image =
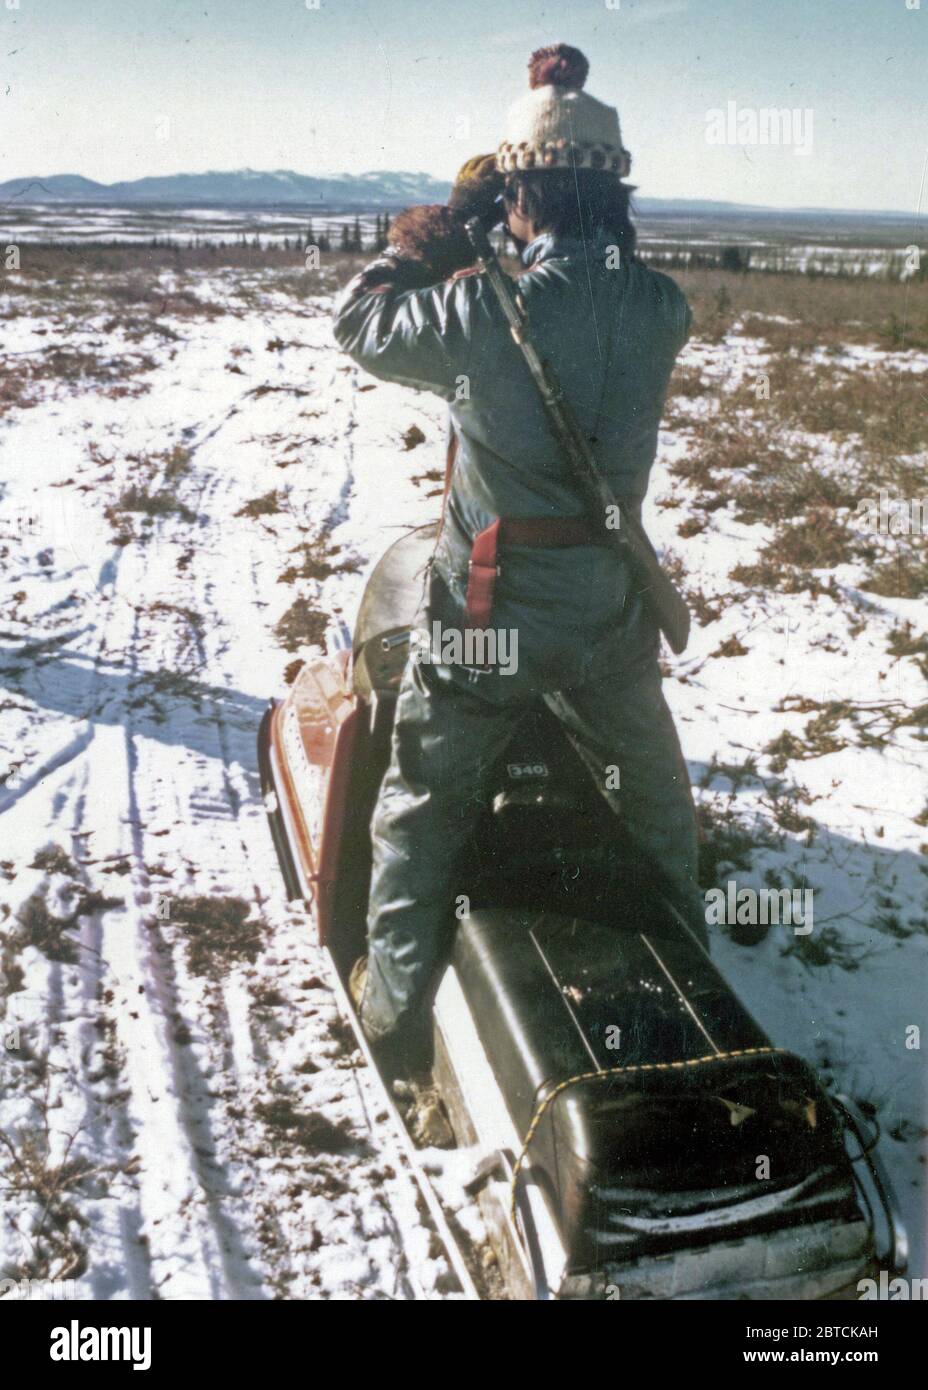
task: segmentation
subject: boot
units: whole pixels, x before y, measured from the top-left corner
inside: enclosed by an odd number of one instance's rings
[[[455,1146],[454,1135],[433,1080],[429,1072],[418,1072],[393,1083],[393,1094],[398,1100],[407,1126],[417,1147],[433,1147],[447,1149]]]
[[[432,1147],[449,1148],[454,1146],[454,1136],[441,1103],[439,1095],[429,1072],[424,1070],[412,1072],[393,1082],[392,1089],[414,1141],[420,1147]],[[360,1017],[368,965],[367,956],[361,956],[355,963],[349,975],[348,990],[351,999]],[[391,1068],[384,1066],[388,1078]]]
[[[348,993],[360,1017],[360,1009],[366,983],[368,962],[366,954],[358,958],[352,968],[348,979]]]
[[[431,1029],[427,1010],[411,1024],[381,1032],[371,1028],[362,1006],[365,999],[369,1005],[369,957],[365,955],[358,958],[350,971],[347,988],[363,1032],[373,1054],[378,1070],[389,1088],[398,1078],[405,1082],[411,1077],[428,1077],[432,1060]]]

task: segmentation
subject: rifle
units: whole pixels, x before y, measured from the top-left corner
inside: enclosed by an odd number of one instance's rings
[[[684,599],[663,568],[639,520],[614,493],[599,468],[588,441],[550,365],[542,360],[532,341],[525,304],[511,280],[504,273],[479,218],[467,221],[466,229],[481,269],[485,272],[538,389],[552,429],[582,494],[591,522],[603,528],[605,542],[626,557],[634,574],[642,581],[645,600],[674,652],[681,655],[687,644],[691,619]],[[616,517],[619,524],[614,527],[608,523]]]

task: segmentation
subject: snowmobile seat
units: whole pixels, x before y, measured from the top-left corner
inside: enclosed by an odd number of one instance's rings
[[[554,817],[563,832],[565,816],[595,815],[606,806],[554,716],[540,702],[522,721],[490,779],[493,815],[505,823],[527,816],[531,823],[530,833],[537,833],[539,825]]]

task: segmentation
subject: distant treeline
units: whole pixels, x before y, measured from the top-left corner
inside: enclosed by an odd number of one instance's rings
[[[156,249],[184,245],[197,249],[247,247],[262,250],[302,251],[314,246],[321,252],[361,253],[367,251],[379,252],[386,247],[391,218],[386,214],[376,214],[373,236],[363,236],[360,217],[342,223],[334,237],[331,229],[316,232],[311,219],[307,224],[304,232],[282,237],[276,236],[262,239],[260,233],[242,233],[232,238],[217,238],[195,235],[182,244],[172,237],[146,239],[144,244]]]
[[[840,279],[885,278],[893,280],[914,279],[924,280],[928,271],[928,258],[916,268],[908,269],[902,252],[892,253],[875,249],[870,253],[863,253],[871,261],[880,263],[879,268],[872,268],[860,259],[852,259],[836,248],[834,256],[806,256],[804,264],[797,264],[797,252],[801,252],[801,245],[791,250],[769,246],[753,254],[751,248],[735,244],[711,248],[688,249],[684,243],[672,248],[650,247],[645,243],[639,247],[642,260],[665,269],[720,269],[737,273],[796,274],[811,278],[824,277]]]
[[[755,273],[796,275],[843,280],[880,279],[895,281],[928,279],[928,255],[922,263],[913,265],[905,249],[875,248],[858,252],[854,258],[837,248],[832,256],[804,254],[801,242],[793,247],[774,244],[755,249],[742,244],[690,247],[683,241],[669,246],[642,242],[638,250],[643,262],[665,270],[719,270],[739,274]],[[337,255],[359,255],[381,252],[387,245],[391,221],[387,213],[376,215],[372,232],[362,229],[360,216],[316,230],[310,219],[303,230],[284,236],[247,232],[227,237],[196,233],[182,241],[166,236],[127,241],[43,241],[31,244],[25,239],[18,244],[78,254],[82,251],[148,250],[179,255],[192,252],[211,259],[219,253],[246,254],[250,263],[257,256],[288,256],[302,258],[309,247]],[[502,235],[494,235],[498,251],[504,252]]]

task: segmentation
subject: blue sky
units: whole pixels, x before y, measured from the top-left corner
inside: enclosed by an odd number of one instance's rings
[[[418,168],[448,178],[469,154],[496,147],[507,107],[525,88],[527,55],[540,44],[563,40],[583,48],[590,60],[589,92],[618,106],[640,193],[655,196],[723,199],[766,204],[901,209],[925,208],[924,172],[928,145],[928,0],[561,0],[317,0],[216,0],[17,0],[0,2],[0,179],[71,171],[105,181],[186,170],[289,167],[304,173]],[[804,157],[788,146],[706,143],[706,114],[732,101],[743,108],[787,107],[813,111],[811,151]]]

